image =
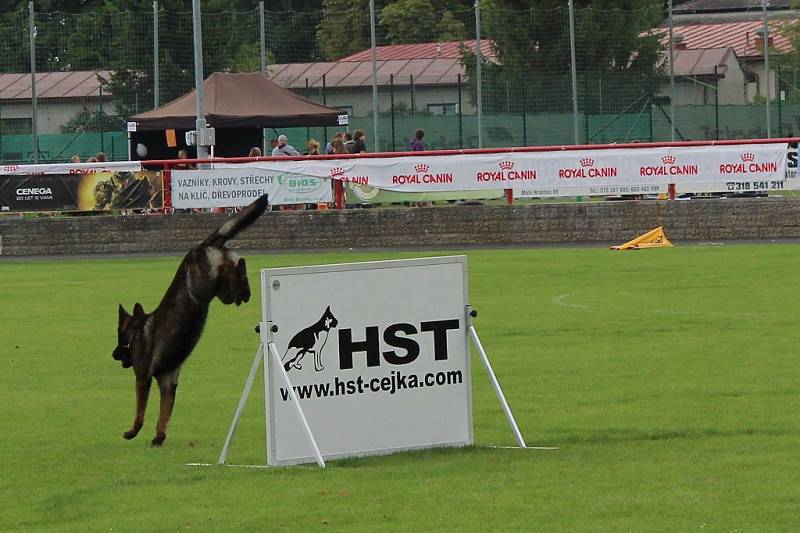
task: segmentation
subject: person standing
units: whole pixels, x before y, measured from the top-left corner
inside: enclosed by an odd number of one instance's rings
[[[367,152],[365,141],[365,131],[360,129],[353,132],[353,144],[352,148],[351,153],[363,153]]]
[[[280,135],[278,138],[278,142],[277,146],[273,149],[272,154],[273,157],[282,156],[299,156],[300,154],[294,147],[288,144],[288,138],[284,135]]]
[[[342,132],[337,132],[334,136],[332,140],[327,143],[325,149],[325,153],[329,155],[334,153],[333,148],[333,144],[336,139],[340,139],[341,140],[343,135]]]
[[[424,134],[425,136],[424,130],[418,128],[415,133],[415,138],[411,141],[410,146],[410,151],[425,151],[426,148],[423,142]]]
[[[320,155],[319,150],[319,142],[313,138],[308,140],[307,145],[307,151],[306,155]]]

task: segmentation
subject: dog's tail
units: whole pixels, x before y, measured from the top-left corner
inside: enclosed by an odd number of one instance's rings
[[[201,246],[222,246],[229,240],[233,238],[239,233],[250,225],[264,213],[268,205],[267,196],[266,194],[260,197],[249,205],[240,213],[223,224],[204,240]]]

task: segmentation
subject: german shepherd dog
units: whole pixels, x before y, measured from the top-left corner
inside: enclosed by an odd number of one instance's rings
[[[208,313],[211,300],[216,296],[225,304],[240,304],[249,300],[251,294],[246,274],[245,260],[224,246],[226,242],[253,223],[267,209],[267,196],[264,195],[245,208],[240,214],[224,223],[198,246],[189,251],[179,266],[173,280],[157,308],[151,313],[145,313],[141,304],[136,302],[131,315],[120,304],[118,323],[118,343],[112,354],[114,360],[120,361],[123,368],[133,367],[135,376],[136,412],[132,426],[122,435],[126,439],[134,439],[142,427],[152,379],[156,379],[160,392],[160,413],[152,446],[159,446],[164,442],[175,399],[180,368],[200,339]]]
[[[319,320],[310,326],[303,329],[293,336],[282,359],[286,372],[293,368],[302,369],[300,362],[306,353],[314,355],[314,365],[317,372],[324,370],[321,360],[322,353],[322,349],[327,341],[329,330],[338,326],[338,321],[328,306]],[[323,331],[325,334],[325,338],[321,339]]]

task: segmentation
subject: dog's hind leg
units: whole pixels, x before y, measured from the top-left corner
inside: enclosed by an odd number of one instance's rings
[[[143,425],[144,417],[149,395],[151,384],[151,378],[141,379],[137,376],[136,381],[136,412],[134,421],[130,429],[122,434],[125,439],[132,439],[137,436]]]
[[[151,446],[161,446],[166,438],[167,427],[173,410],[178,382],[178,378],[179,370],[175,371],[155,377],[159,385],[160,395],[160,412],[155,435],[151,442]]]

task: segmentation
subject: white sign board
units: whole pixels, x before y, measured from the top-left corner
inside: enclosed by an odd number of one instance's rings
[[[338,118],[338,125],[348,125],[349,123],[349,115],[347,114],[339,114],[337,118]]]
[[[473,443],[470,366],[466,319],[467,273],[465,256],[445,257],[261,270],[263,322],[269,327],[261,327],[262,343],[274,342],[324,459],[388,453],[395,451],[438,446],[465,446]],[[314,462],[314,451],[305,433],[274,358],[267,356],[268,464],[281,465]]]
[[[171,184],[173,207],[181,208],[245,207],[261,195],[268,194],[270,205],[332,202],[333,198],[330,180],[310,176],[288,175],[251,168],[226,168],[211,170],[173,170]]]

